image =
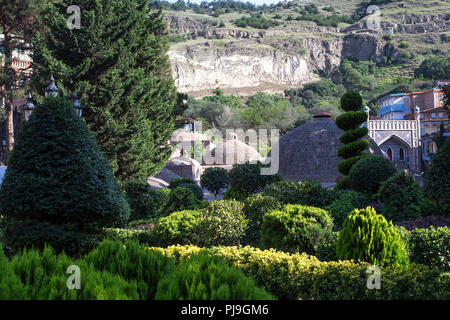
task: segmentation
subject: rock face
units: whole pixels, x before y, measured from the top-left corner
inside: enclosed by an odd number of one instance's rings
[[[189,92],[214,89],[218,87],[225,88],[236,88],[248,87],[257,89],[267,84],[296,86],[319,78],[313,72],[306,56],[301,54],[295,55],[289,55],[269,46],[262,46],[255,42],[235,42],[220,47],[211,42],[206,42],[201,44],[186,46],[178,50],[172,50],[168,53],[172,63],[173,74],[177,88],[181,92]]]

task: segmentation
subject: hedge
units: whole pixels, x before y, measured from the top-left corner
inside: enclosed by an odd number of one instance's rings
[[[255,280],[256,284],[263,287],[270,293],[281,299],[296,299],[336,300],[355,299],[361,300],[376,299],[409,299],[426,300],[433,299],[446,300],[450,299],[450,277],[448,273],[442,275],[438,269],[420,265],[411,264],[407,270],[387,268],[381,270],[381,290],[372,290],[367,288],[367,273],[368,263],[355,263],[351,261],[344,261],[322,262],[315,257],[304,254],[290,254],[273,250],[262,250],[250,247],[217,247],[206,249],[190,246],[172,246],[167,248],[151,248],[174,258],[178,261],[182,261],[194,253],[205,250],[209,253],[224,258],[230,265],[234,265]]]

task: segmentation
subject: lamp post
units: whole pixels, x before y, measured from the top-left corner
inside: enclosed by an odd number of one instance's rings
[[[81,117],[82,115],[82,113],[85,108],[85,106],[80,104],[78,97],[76,93],[75,92],[72,98],[72,104],[74,108],[75,109],[78,116]]]
[[[45,97],[50,96],[54,96],[54,97],[58,96],[61,89],[60,89],[55,85],[55,81],[53,77],[53,75],[51,75],[50,82],[50,84],[44,89]]]
[[[35,105],[34,105],[31,93],[29,93],[27,98],[27,102],[22,108],[24,115],[25,121],[28,121],[31,114],[35,108]]]

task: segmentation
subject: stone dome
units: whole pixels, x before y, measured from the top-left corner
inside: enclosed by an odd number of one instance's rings
[[[231,138],[223,143],[219,144],[213,148],[211,150],[204,158],[204,163],[210,165],[232,165],[244,163],[248,161],[262,161],[263,159],[256,149],[239,140],[235,137]]]
[[[297,181],[308,179],[314,179],[323,182],[337,182],[341,176],[337,168],[338,162],[342,160],[337,154],[337,149],[343,145],[339,139],[343,133],[331,119],[331,115],[322,113],[318,115],[314,115],[314,120],[308,123],[302,125],[290,131],[278,141],[279,147],[279,174],[286,179]],[[369,152],[379,155],[382,155],[381,149],[370,137],[366,136],[370,143]]]
[[[202,167],[198,161],[194,159],[190,158],[184,153],[181,156],[170,159],[166,162],[165,168],[169,170],[176,175],[185,178],[189,178],[199,183],[202,172]]]

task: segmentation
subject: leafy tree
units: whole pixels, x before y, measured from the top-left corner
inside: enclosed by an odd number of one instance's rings
[[[414,72],[416,77],[424,76],[424,78],[437,79],[446,79],[450,78],[450,58],[433,57],[429,57],[424,60],[418,68]]]
[[[261,192],[265,186],[274,182],[282,180],[281,176],[277,174],[273,175],[261,175],[261,168],[269,166],[259,161],[257,163],[253,163],[247,162],[242,164],[238,164],[234,166],[228,173],[231,188],[235,191],[242,191],[247,194]]]
[[[392,176],[381,184],[379,192],[380,197],[384,204],[383,215],[387,218],[394,221],[403,221],[412,218],[420,217],[421,211],[421,204],[423,200],[422,193],[419,186],[410,175],[407,175],[404,171],[400,171]]]
[[[173,131],[172,112],[176,97],[176,92],[167,55],[168,43],[166,36],[166,24],[160,11],[149,11],[147,0],[126,0],[122,1],[92,0],[81,0],[76,3],[81,9],[81,28],[69,30],[66,25],[66,5],[60,2],[47,4],[42,16],[45,28],[36,35],[33,56],[36,75],[33,79],[36,90],[41,93],[52,72],[57,80],[57,84],[65,94],[76,92],[81,98],[81,102],[87,106],[84,116],[98,143],[109,160],[116,177],[123,181],[135,179],[143,179],[159,171],[170,155],[170,147],[166,143]]]
[[[450,141],[447,140],[444,145],[439,148],[437,153],[433,157],[431,161],[431,165],[425,173],[424,178],[424,188],[427,196],[439,206],[443,213],[448,215],[450,211],[450,173],[449,169],[450,161]]]
[[[47,97],[42,104],[37,106],[21,133],[10,157],[7,170],[0,191],[0,212],[6,219],[5,237],[8,245],[15,249],[19,249],[23,246],[43,247],[45,241],[53,244],[55,249],[69,251],[69,242],[79,243],[82,233],[96,232],[103,227],[121,225],[128,219],[129,207],[117,185],[108,163],[100,151],[84,122],[76,114],[70,101],[61,97]]]
[[[381,156],[372,155],[368,155],[353,165],[349,173],[349,187],[357,191],[369,194],[369,195],[376,194],[380,187],[381,183],[385,181],[397,172],[397,170],[391,161]]]
[[[341,98],[341,108],[347,112],[341,115],[336,118],[336,125],[346,132],[340,137],[340,141],[345,144],[338,149],[337,154],[346,160],[344,160],[338,163],[339,172],[346,176],[348,175],[353,165],[367,155],[362,153],[370,144],[367,139],[360,139],[368,134],[368,129],[364,127],[360,127],[361,124],[366,121],[367,117],[366,113],[361,110],[363,100],[360,94],[356,91],[347,91]],[[338,186],[345,188],[349,178],[340,179]]]
[[[227,188],[229,184],[228,173],[226,169],[218,167],[214,168],[207,168],[204,172],[201,177],[201,183],[202,187],[213,193],[216,197],[222,189]]]

